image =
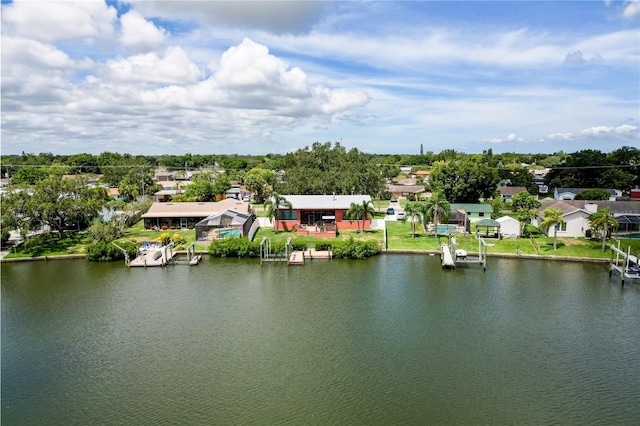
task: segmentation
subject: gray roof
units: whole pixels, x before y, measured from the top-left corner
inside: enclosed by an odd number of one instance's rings
[[[424,185],[396,185],[388,184],[387,187],[388,192],[395,193],[421,193],[426,191]]]
[[[365,201],[371,201],[371,197],[368,195],[283,195],[284,198],[291,203],[293,209],[324,209],[328,210],[337,209],[349,209],[351,204],[352,203],[361,204]]]
[[[592,201],[578,200],[558,200],[546,198],[546,199],[541,200],[541,207],[537,210],[543,213],[545,209],[550,207],[560,209],[566,214],[577,210],[586,210],[585,205],[587,203],[596,205],[598,209],[608,208],[615,214],[640,214],[640,201],[608,201],[596,200]]]
[[[247,211],[248,203],[233,199],[226,199],[218,202],[160,202],[152,204],[148,212],[142,215],[143,218],[174,217],[206,217],[220,211],[228,209],[235,209],[241,211]]]
[[[491,213],[493,212],[493,208],[490,204],[472,203],[450,203],[451,210],[464,210],[467,214],[472,213],[478,212]]]
[[[616,193],[614,189],[598,188],[565,188],[557,187],[559,188],[555,188],[555,190],[558,194],[563,193],[572,193],[577,195],[581,192],[589,190],[600,189],[609,192],[612,196],[616,196]]]
[[[196,224],[197,227],[207,226],[208,227],[218,227],[239,226],[243,225],[250,217],[250,215],[245,213],[241,213],[234,210],[226,210],[209,216]]]
[[[476,227],[500,227],[501,225],[500,223],[495,220],[486,218],[478,221],[475,224]]]

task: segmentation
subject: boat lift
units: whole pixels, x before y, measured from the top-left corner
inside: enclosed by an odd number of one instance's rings
[[[441,243],[440,249],[442,268],[454,269],[459,264],[483,264],[483,271],[486,271],[487,248],[495,246],[493,244],[487,244],[483,237],[478,238],[478,255],[469,255],[464,249],[456,249],[456,238],[452,236],[449,236],[448,244]]]
[[[621,285],[624,286],[625,278],[636,279],[640,279],[640,264],[637,256],[631,255],[631,246],[629,246],[626,253],[620,249],[620,241],[618,241],[618,248],[611,244],[611,255],[609,275],[611,278],[614,270],[621,274]],[[615,263],[614,260],[614,252],[615,254]]]

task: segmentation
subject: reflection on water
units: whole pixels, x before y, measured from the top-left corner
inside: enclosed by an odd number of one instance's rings
[[[443,272],[436,257],[417,255],[385,255],[362,261],[313,261],[300,268],[235,259],[204,259],[200,265],[126,270],[122,265],[66,261],[2,265],[2,420],[8,424],[265,424],[282,423],[309,424],[488,423],[637,424],[640,420],[637,401],[640,396],[640,282],[621,287],[602,265],[490,258],[486,273],[474,266]]]

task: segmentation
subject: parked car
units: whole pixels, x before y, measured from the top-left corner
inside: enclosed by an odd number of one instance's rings
[[[242,201],[245,202],[250,202],[251,200],[251,196],[247,195],[243,197]]]
[[[403,211],[399,211],[396,215],[397,219],[404,219],[405,217],[405,212]]]
[[[393,203],[397,202],[397,198],[395,197],[391,197],[390,200],[391,203]]]
[[[388,215],[394,215],[395,213],[395,211],[393,207],[388,207],[386,213]]]

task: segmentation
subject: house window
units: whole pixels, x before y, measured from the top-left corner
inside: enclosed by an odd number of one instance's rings
[[[565,223],[561,224],[556,224],[556,232],[566,232],[567,230],[567,224]]]
[[[281,220],[297,220],[297,212],[295,211],[290,211],[286,210],[284,211],[279,211],[278,214],[278,219]]]
[[[480,217],[484,217],[484,212],[479,212],[478,215]]]

